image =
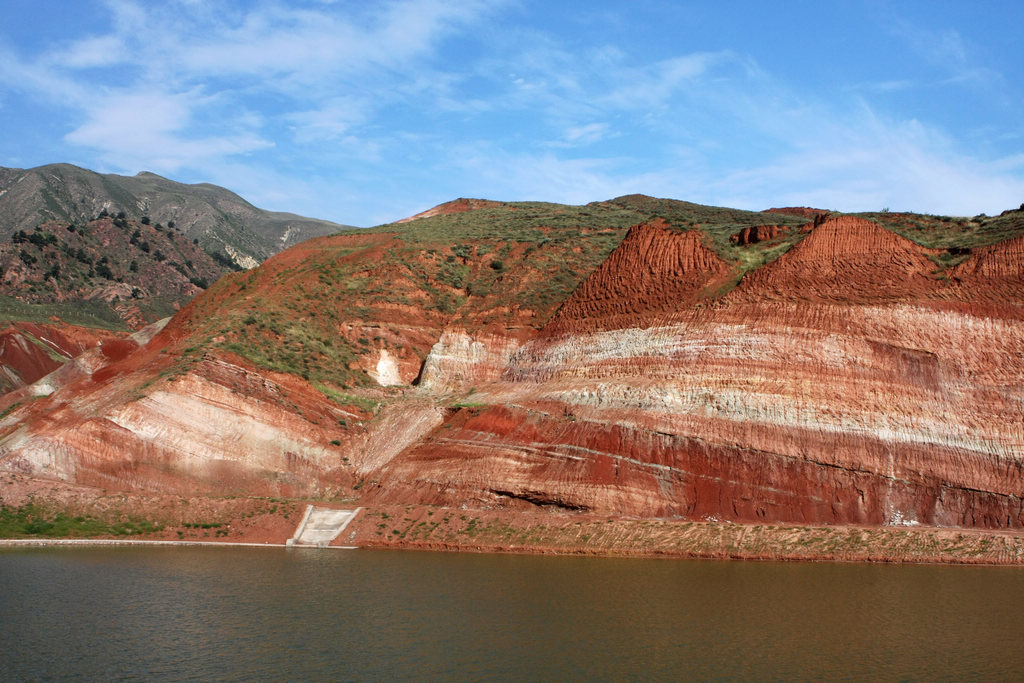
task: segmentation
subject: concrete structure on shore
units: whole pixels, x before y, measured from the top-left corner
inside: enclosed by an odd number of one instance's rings
[[[297,528],[294,536],[286,542],[288,546],[306,546],[327,547],[363,509],[359,508],[353,510],[341,510],[322,508],[317,508],[312,505],[308,505],[302,520]]]

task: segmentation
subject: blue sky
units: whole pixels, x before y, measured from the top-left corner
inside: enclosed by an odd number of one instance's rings
[[[0,4],[0,165],[22,167],[65,161],[103,172],[133,174],[146,169],[182,182],[210,182],[230,188],[262,208],[290,211],[356,225],[372,225],[404,217],[456,197],[584,203],[634,192],[749,209],[798,204],[849,211],[889,209],[960,215],[992,214],[1024,203],[1024,5],[1020,0],[961,2],[787,1],[731,2],[426,0],[409,2],[169,0],[163,2],[7,0]]]

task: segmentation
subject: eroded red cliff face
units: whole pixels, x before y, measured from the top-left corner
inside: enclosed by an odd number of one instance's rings
[[[569,407],[570,421],[564,412],[547,412],[535,407],[496,408],[449,420],[443,429],[393,463],[372,499],[384,502],[417,501],[448,506],[543,507],[642,517],[677,517],[745,522],[782,521],[814,524],[927,525],[1002,528],[1019,528],[1024,520],[1020,497],[1021,463],[995,462],[961,448],[903,444],[895,446],[886,438],[830,434],[814,428],[786,428],[783,440],[800,444],[800,448],[761,450],[780,440],[780,430],[769,425],[752,425],[744,431],[722,421],[693,421],[689,430],[664,414],[653,420],[629,420],[624,413]],[[980,491],[972,487],[983,480],[992,491]],[[699,426],[701,437],[686,434]],[[811,448],[827,456],[810,455]]]
[[[491,410],[458,431],[443,432],[437,446],[415,452],[419,460],[397,474],[404,479],[416,471],[421,486],[430,472],[442,492],[455,490],[479,466],[491,489],[508,492],[550,491],[561,504],[609,514],[706,516],[737,521],[780,520],[813,523],[927,524],[1004,527],[1020,527],[1021,459],[1021,359],[1013,352],[1021,327],[1020,321],[983,323],[969,315],[925,309],[819,307],[785,304],[765,310],[738,306],[694,316],[690,321],[648,330],[617,330],[529,344],[518,355],[514,389],[491,398],[532,412],[515,419],[532,426],[530,432],[489,425]],[[615,464],[616,480],[609,486],[593,473],[600,463]],[[451,469],[429,467],[436,454],[443,454]],[[457,477],[443,478],[459,462]],[[991,354],[974,354],[974,348],[991,348]],[[499,411],[498,426],[509,420]]]
[[[991,303],[1003,308],[1018,308],[1024,304],[1021,300],[1021,293],[1024,289],[1024,236],[982,248],[970,254],[966,260],[952,269],[951,278],[959,285],[958,298],[970,301]]]
[[[771,240],[777,237],[785,230],[782,226],[774,225],[761,225],[757,226],[747,227],[730,236],[730,241],[734,244],[745,246]]]
[[[13,322],[0,332],[0,393],[4,393],[33,383],[61,366],[65,362],[102,343],[113,343],[121,336],[108,331],[61,324],[43,324],[27,322]]]
[[[850,216],[844,216],[824,222],[776,262],[750,273],[731,298],[749,301],[782,300],[828,301],[858,304],[904,300],[913,301],[927,297],[939,288],[940,284],[929,275],[936,269],[922,249],[910,241],[867,220]]]
[[[546,506],[611,514],[834,524],[939,525],[1020,529],[1024,488],[1024,365],[1019,243],[1011,242],[980,251],[960,267],[960,280],[939,277],[924,249],[869,222],[851,217],[824,222],[778,261],[750,274],[725,298],[695,306],[693,293],[723,274],[723,265],[713,259],[677,259],[683,236],[657,233],[658,225],[639,229],[582,285],[545,330],[511,357],[505,380],[474,400],[503,407],[461,409],[438,431],[391,463],[375,495],[386,501],[413,500],[493,506]],[[1007,301],[995,316],[985,287],[970,287],[965,280],[990,276]],[[669,296],[649,291],[667,279]]]
[[[418,387],[378,390],[379,408],[338,403],[295,376],[267,373],[227,353],[207,354],[168,377],[169,359],[190,342],[185,317],[212,314],[211,302],[202,300],[141,349],[113,347],[86,375],[0,420],[0,462],[5,468],[101,486],[171,491],[247,490],[269,494],[354,495],[368,502],[573,511],[612,515],[818,524],[931,525],[1010,529],[1024,528],[1024,250],[1020,239],[977,250],[944,272],[923,248],[861,218],[823,220],[782,257],[746,275],[724,296],[740,272],[706,247],[697,232],[677,232],[655,222],[636,227],[531,339],[520,325],[506,330],[434,326],[435,313],[412,319],[419,346],[435,335]],[[402,314],[386,321],[399,330]],[[282,269],[291,256],[269,263]]]
[[[583,282],[559,310],[544,330],[544,335],[551,335],[632,326],[660,318],[680,309],[689,307],[721,285],[728,279],[729,265],[703,244],[700,232],[672,232],[661,220],[633,227],[622,243],[596,271]]]

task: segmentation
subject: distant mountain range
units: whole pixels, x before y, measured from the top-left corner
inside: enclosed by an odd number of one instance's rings
[[[55,164],[29,169],[0,168],[0,319],[47,320],[54,316],[64,321],[114,328],[135,328],[171,313],[226,272],[256,267],[267,258],[308,238],[336,233],[351,227],[298,215],[260,210],[229,190],[209,184],[186,185],[146,172],[130,177],[98,173],[66,164]]]
[[[125,218],[139,220],[146,216],[153,223],[171,226],[211,254],[222,253],[243,268],[253,267],[268,257],[305,239],[334,233],[352,227],[289,213],[265,211],[254,206],[233,192],[211,184],[182,184],[145,171],[135,176],[102,174],[68,164],[51,164],[30,169],[0,168],[0,237],[6,238],[20,231],[30,231],[43,222],[85,223],[104,213],[114,216],[123,212]]]

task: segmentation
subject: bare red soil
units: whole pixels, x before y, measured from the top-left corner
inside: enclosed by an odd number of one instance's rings
[[[929,275],[936,269],[921,247],[869,221],[854,217],[845,216],[828,220],[812,230],[810,234],[777,261],[748,275],[733,297],[750,301],[779,300],[825,301],[860,304],[925,299],[941,286]]]
[[[639,325],[680,309],[689,307],[725,282],[729,276],[730,266],[703,244],[700,233],[695,231],[679,233],[669,231],[663,222],[656,221],[632,228],[621,244],[603,264],[578,287],[545,328],[545,333],[553,335]]]
[[[1019,307],[1024,303],[1020,299],[1020,293],[1024,288],[1024,236],[976,250],[963,262],[951,270],[951,277],[959,286],[959,295],[964,299],[981,302],[987,302],[1004,307]]]
[[[60,367],[65,362],[102,343],[115,343],[123,335],[105,330],[81,327],[58,323],[40,324],[28,322],[11,322],[0,334],[0,388],[9,391],[32,383]]]
[[[397,221],[399,223],[403,223],[439,215],[446,215],[471,211],[480,208],[495,206],[499,206],[500,202],[478,199],[459,198],[439,205],[428,210]]]
[[[745,246],[771,240],[776,238],[786,230],[785,226],[773,225],[763,225],[744,228],[730,237],[730,241],[741,246]]]

